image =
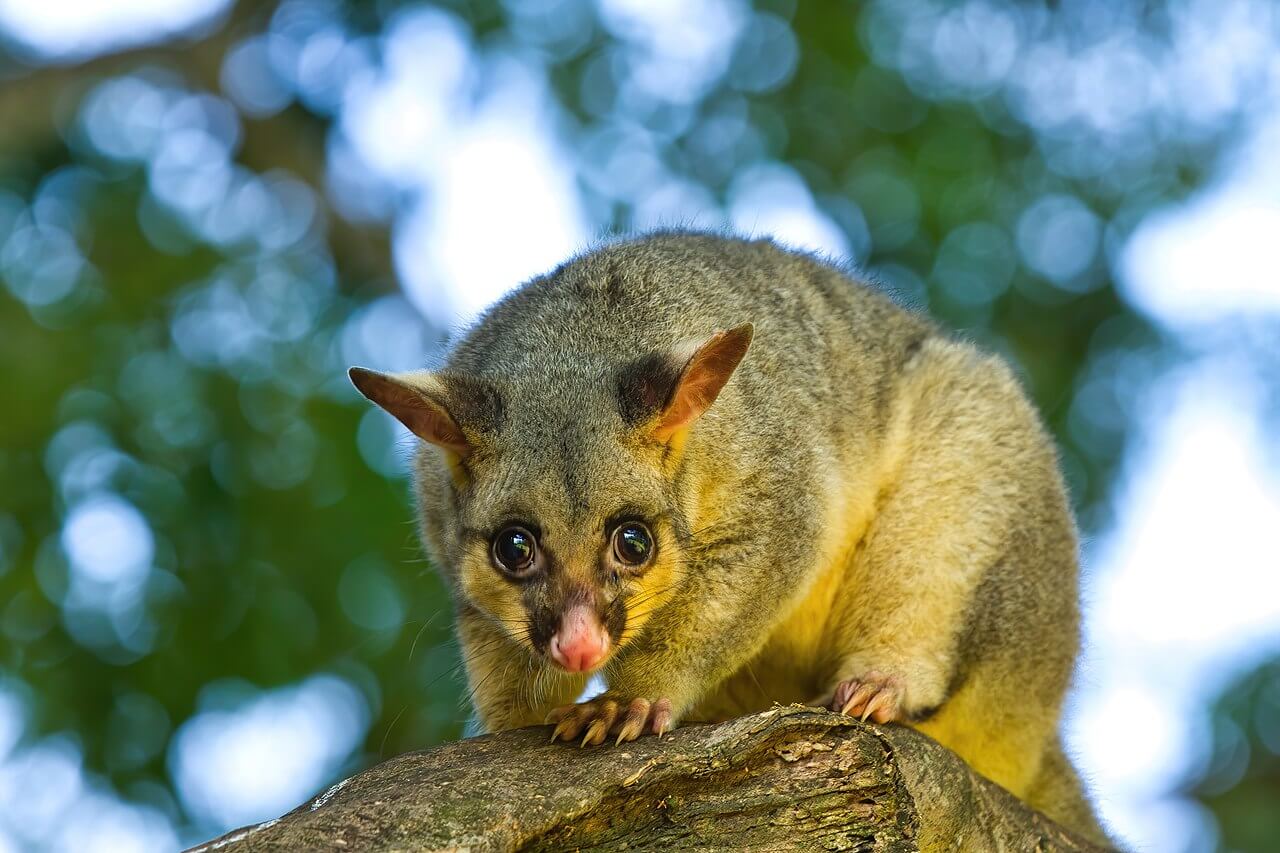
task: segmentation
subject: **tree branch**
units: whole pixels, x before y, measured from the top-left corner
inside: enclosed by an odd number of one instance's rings
[[[743,849],[1053,851],[1096,851],[1102,849],[1078,838],[968,768],[962,760],[926,736],[906,727],[865,725],[848,717],[791,705],[714,726],[689,726],[660,739],[649,737],[623,746],[582,749],[547,741],[547,728],[529,728],[458,742],[392,759],[342,782],[279,819],[238,830],[195,849],[191,853],[310,849],[470,850],[474,851],[658,849],[738,850]]]

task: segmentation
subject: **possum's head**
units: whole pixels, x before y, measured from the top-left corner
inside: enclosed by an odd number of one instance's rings
[[[435,480],[424,513],[436,513],[440,537],[436,557],[452,563],[441,567],[466,603],[492,620],[513,640],[570,672],[596,671],[643,628],[650,616],[668,600],[684,575],[691,535],[676,482],[686,437],[716,398],[747,351],[753,329],[746,324],[675,351],[617,360],[619,368],[552,359],[542,368],[481,376],[424,372],[388,375],[353,367],[349,375],[356,387],[425,442],[418,475]]]

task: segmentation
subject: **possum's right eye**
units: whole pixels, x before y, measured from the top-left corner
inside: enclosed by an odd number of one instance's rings
[[[513,526],[504,529],[495,536],[492,543],[493,559],[500,569],[513,576],[526,576],[534,570],[538,563],[538,548],[535,536],[524,528]]]

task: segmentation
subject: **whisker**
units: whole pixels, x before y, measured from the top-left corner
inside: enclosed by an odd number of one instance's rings
[[[409,705],[404,705],[388,726],[381,741],[378,754],[381,761],[385,756],[385,747],[391,731],[407,709]]]
[[[411,646],[406,664],[411,663],[417,645],[422,636],[438,616],[441,611],[437,611],[433,616],[424,623],[415,636]]]

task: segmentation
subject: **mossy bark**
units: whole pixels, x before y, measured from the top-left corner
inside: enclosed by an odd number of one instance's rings
[[[556,851],[563,850],[804,850],[865,851],[958,850],[989,851],[1088,851],[1100,849],[1074,836],[969,769],[959,758],[922,734],[903,727],[867,725],[837,714],[791,705],[714,726],[688,726],[659,739],[650,737],[629,744],[582,749],[548,741],[549,728],[532,728],[471,739],[391,759],[333,787],[279,819],[233,832],[194,850],[227,853],[274,850]]]

